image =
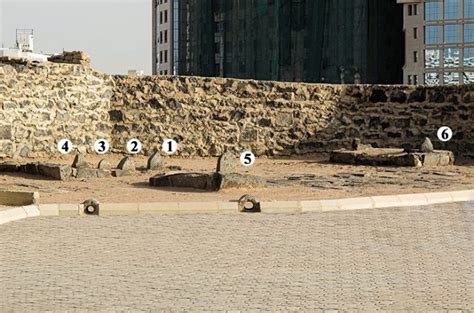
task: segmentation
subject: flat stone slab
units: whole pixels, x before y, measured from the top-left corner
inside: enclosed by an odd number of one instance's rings
[[[266,187],[266,180],[262,178],[257,176],[249,175],[234,173],[229,173],[227,174],[220,174],[219,186],[219,190],[223,189],[240,188],[261,188]]]
[[[19,171],[19,166],[17,163],[13,162],[3,162],[5,163],[0,163],[0,172],[15,172]]]
[[[149,178],[149,186],[160,187],[166,187],[189,188],[199,189],[202,190],[215,191],[218,189],[219,175],[217,174],[188,173],[187,173],[177,173],[179,174],[165,175],[159,175]]]
[[[20,170],[21,172],[33,175],[39,175],[43,176],[57,180],[64,180],[70,178],[72,174],[72,167],[68,165],[63,164],[45,163],[28,163],[26,164],[20,165]]]
[[[71,166],[62,164],[44,163],[39,163],[38,166],[38,171],[40,175],[58,180],[64,180],[70,177],[71,177],[72,171],[72,170]]]
[[[150,178],[149,182],[150,186],[161,187],[191,188],[211,191],[217,191],[222,189],[239,188],[261,188],[266,186],[266,181],[262,178],[256,176],[233,173],[224,174],[218,173],[207,174],[199,173],[176,173],[178,174],[164,175],[158,175]]]
[[[451,151],[441,150],[436,150],[432,152],[406,152],[402,149],[392,149],[374,148],[370,149],[357,151],[341,150],[335,150],[330,153],[330,162],[357,165],[386,166],[406,166],[411,167],[434,166],[445,166],[454,164],[454,155]]]

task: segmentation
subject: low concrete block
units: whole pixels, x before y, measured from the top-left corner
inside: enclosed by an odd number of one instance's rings
[[[338,206],[340,210],[353,210],[372,209],[374,206],[374,202],[372,198],[368,197],[361,197],[357,198],[352,198],[342,199],[338,200]]]
[[[335,211],[339,210],[339,205],[338,200],[334,200],[330,199],[332,200],[320,200],[321,205],[322,209],[323,212],[330,211]]]
[[[437,193],[429,193],[425,194],[426,200],[427,198],[427,203],[430,204],[448,203],[453,201],[453,199],[450,192],[439,192]]]
[[[454,202],[463,202],[474,201],[474,190],[466,190],[462,191],[458,191],[450,192],[452,198]]]
[[[144,213],[145,214],[164,213],[168,213],[179,210],[178,209],[178,203],[174,202],[168,202],[170,203],[162,202],[160,203],[141,203],[138,205],[138,209],[140,214]]]
[[[1,210],[0,213],[0,225],[3,224],[8,223],[10,220],[10,216],[8,212],[6,211],[8,210]]]
[[[29,217],[35,217],[40,216],[40,212],[37,206],[35,205],[31,205],[27,206],[23,206],[23,208],[28,218]]]
[[[303,213],[308,212],[322,212],[322,205],[320,200],[311,200],[307,201],[300,201],[301,210]]]
[[[17,207],[13,208],[6,210],[9,222],[18,220],[23,219],[27,217],[27,214],[23,208],[24,207]]]
[[[78,216],[80,213],[80,205],[78,204],[59,204],[59,216]]]
[[[239,213],[238,208],[238,202],[218,202],[219,212],[228,213]]]
[[[59,204],[40,204],[38,207],[41,216],[59,216]]]
[[[395,195],[389,195],[387,196],[377,196],[371,197],[373,201],[373,207],[376,208],[384,208],[395,207],[400,206],[400,199]]]
[[[264,213],[300,213],[302,210],[301,205],[299,201],[276,201],[274,202],[260,202],[261,208],[261,212]]]
[[[39,193],[37,192],[10,191],[0,191],[0,205],[13,206],[21,206],[35,204],[38,202],[39,198]]]
[[[112,215],[129,215],[138,214],[139,212],[139,207],[138,203],[102,203],[101,202],[100,207],[99,215],[103,216]]]
[[[217,202],[182,202],[178,203],[178,209],[179,213],[214,213],[219,211],[219,207]]]
[[[402,195],[398,195],[398,197],[400,201],[400,206],[414,206],[425,205],[429,204],[427,198],[425,194],[406,194]]]

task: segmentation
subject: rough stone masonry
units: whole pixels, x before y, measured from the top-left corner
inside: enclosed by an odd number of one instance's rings
[[[23,60],[4,59],[0,59],[0,157],[34,157],[56,155],[57,140],[68,138],[80,149],[92,152],[94,141],[100,138],[109,139],[113,152],[124,152],[127,139],[138,138],[143,144],[144,152],[160,148],[163,139],[172,138],[178,141],[179,147],[177,154],[183,156],[217,156],[226,151],[239,152],[250,149],[257,155],[290,155],[350,147],[353,138],[361,138],[362,142],[379,147],[401,147],[407,143],[422,142],[426,136],[432,139],[435,149],[450,149],[458,153],[474,154],[474,85],[433,87],[405,86],[331,85],[242,80],[217,78],[148,76],[142,77],[130,77],[100,73],[83,64],[34,63]],[[436,139],[437,128],[445,125],[453,128],[454,136],[450,142],[442,143]]]

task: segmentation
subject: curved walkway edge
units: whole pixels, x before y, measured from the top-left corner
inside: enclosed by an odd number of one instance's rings
[[[412,194],[407,194],[380,196],[323,200],[261,202],[261,213],[295,213],[318,212],[394,208],[440,204],[458,202],[472,202],[474,207],[474,190],[467,190],[447,192]],[[181,214],[204,213],[239,213],[237,202],[161,202],[157,203],[100,203],[100,215],[106,216],[111,215],[156,214]],[[0,224],[35,216],[76,216],[85,215],[82,204],[39,204],[11,208],[0,211]]]

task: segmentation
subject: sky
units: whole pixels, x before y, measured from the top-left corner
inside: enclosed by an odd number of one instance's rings
[[[91,55],[92,67],[97,70],[113,74],[126,74],[129,69],[143,70],[145,74],[151,74],[151,52],[152,48],[151,39],[151,0],[0,0],[0,46],[7,48],[15,46],[16,28],[34,29],[34,50],[38,53],[59,53],[64,50],[69,51],[80,50],[85,51]]]

